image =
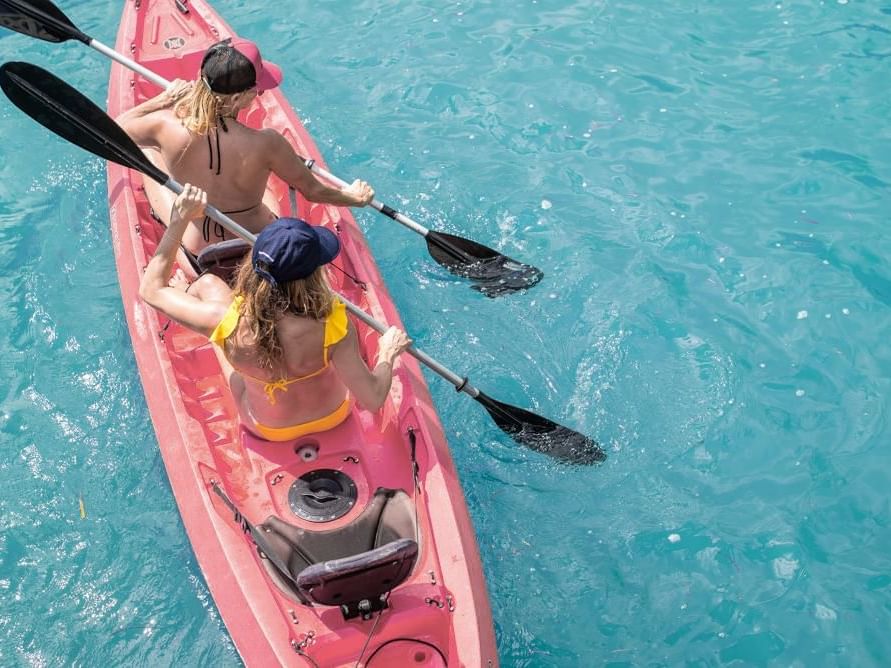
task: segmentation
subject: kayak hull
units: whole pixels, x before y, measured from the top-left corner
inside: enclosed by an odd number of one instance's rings
[[[444,434],[417,361],[405,355],[400,359],[389,400],[379,413],[357,409],[337,428],[288,443],[269,443],[256,438],[239,425],[237,413],[211,347],[205,338],[173,324],[163,331],[165,320],[138,298],[138,280],[164,231],[151,217],[140,174],[109,163],[108,185],[112,238],[126,315],[145,395],[170,483],[200,568],[238,652],[248,666],[353,666],[362,654],[363,664],[376,668],[390,665],[497,666],[497,657],[489,603],[474,532]],[[260,524],[272,515],[305,530],[337,530],[354,522],[379,488],[404,490],[414,503],[419,554],[410,577],[390,593],[387,610],[369,619],[344,619],[337,607],[304,606],[273,583],[257,550],[211,487],[217,483],[251,523]],[[213,42],[234,35],[230,27],[202,0],[179,4],[172,0],[127,0],[115,48],[168,79],[194,79],[204,50]],[[382,322],[403,326],[362,235],[349,210],[299,201],[293,212],[285,184],[273,176],[268,190],[282,215],[295,215],[336,232],[342,241],[342,268],[364,281],[364,287],[338,274],[334,287]],[[297,477],[319,469],[339,470],[356,484],[356,504],[342,517],[320,525],[298,517],[290,508],[289,491]],[[241,120],[252,127],[271,127],[282,133],[302,156],[325,162],[279,89],[260,96]],[[107,109],[113,117],[158,92],[158,88],[116,63],[112,65]],[[365,359],[375,359],[377,335],[355,320]]]

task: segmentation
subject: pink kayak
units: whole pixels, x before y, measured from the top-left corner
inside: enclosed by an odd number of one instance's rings
[[[498,665],[491,613],[474,532],[444,434],[417,361],[404,354],[386,405],[378,414],[354,408],[350,417],[336,428],[283,444],[259,440],[243,429],[208,340],[173,324],[162,333],[164,321],[138,298],[138,281],[164,230],[152,219],[139,173],[109,163],[108,184],[113,243],[125,309],[139,371],[168,476],[196,557],[216,604],[240,654],[247,666],[390,667],[413,666],[486,667]],[[231,28],[202,0],[130,0],[125,4],[116,49],[168,79],[194,79],[207,46],[234,34]],[[359,228],[348,210],[299,201],[293,212],[286,185],[272,177],[269,187],[282,215],[296,215],[340,234],[342,269],[364,281],[363,287],[338,273],[334,288],[379,320],[403,326]],[[323,163],[317,149],[279,89],[258,97],[241,121],[253,127],[271,127],[283,134],[301,155]],[[107,107],[112,117],[157,93],[159,89],[118,64],[112,64]],[[354,320],[366,359],[375,359],[377,334]]]

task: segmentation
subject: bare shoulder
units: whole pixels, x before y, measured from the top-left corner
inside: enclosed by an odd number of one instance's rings
[[[156,133],[163,136],[167,143],[171,143],[175,142],[180,143],[189,141],[190,133],[181,120],[172,109],[166,108],[151,113],[146,116],[151,119]]]
[[[240,131],[241,140],[240,145],[246,154],[260,158],[265,162],[274,162],[281,155],[283,139],[279,133],[274,130],[266,128],[261,129],[257,129],[241,126]]]
[[[279,152],[286,149],[290,146],[281,134],[277,130],[270,128],[263,128],[254,131],[256,134],[259,140],[267,149],[267,150]]]
[[[149,112],[145,116],[145,118],[150,119],[154,124],[159,125],[181,128],[185,131],[185,129],[180,118],[175,113],[172,108],[164,108]]]
[[[207,318],[214,322],[221,320],[226,314],[234,298],[233,292],[223,280],[212,274],[208,273],[198,278],[189,288],[191,295],[201,302]]]
[[[218,322],[224,318],[231,305],[231,301],[223,301],[217,298],[210,298],[212,299],[203,300],[207,307],[209,316],[213,322]]]

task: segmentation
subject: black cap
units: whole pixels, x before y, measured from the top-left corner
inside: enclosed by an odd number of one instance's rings
[[[214,44],[208,48],[202,61],[200,75],[212,92],[225,95],[235,94],[256,87],[261,91],[276,87],[282,80],[281,71],[277,66],[263,61],[255,44],[242,38],[230,38]]]

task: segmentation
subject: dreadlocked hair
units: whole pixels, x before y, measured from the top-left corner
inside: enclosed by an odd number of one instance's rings
[[[247,328],[246,339],[252,342],[255,349],[256,362],[259,367],[272,373],[280,369],[283,361],[283,350],[276,331],[276,323],[287,312],[322,321],[332,312],[334,296],[328,281],[325,268],[319,266],[310,276],[276,287],[255,273],[249,255],[240,267],[236,276],[234,291],[245,298],[241,307],[241,321]]]
[[[205,135],[218,126],[220,117],[231,114],[234,95],[226,95],[214,93],[200,76],[194,83],[188,93],[174,105],[174,113],[188,130],[200,135]]]

